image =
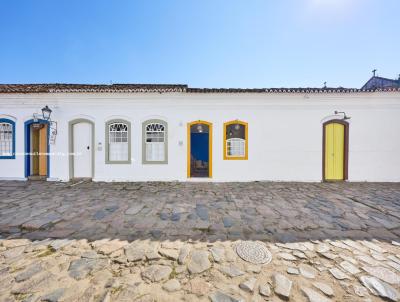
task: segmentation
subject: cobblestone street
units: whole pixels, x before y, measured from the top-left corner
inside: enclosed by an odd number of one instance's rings
[[[240,183],[96,183],[89,182],[75,183],[27,182],[2,181],[0,188],[0,301],[278,301],[282,300],[303,301],[379,301],[384,298],[397,302],[400,298],[400,183],[276,183],[262,182]],[[269,249],[272,261],[251,261],[252,257],[268,256]],[[250,258],[240,255],[241,244]]]

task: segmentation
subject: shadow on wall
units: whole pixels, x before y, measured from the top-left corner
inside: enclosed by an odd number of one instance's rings
[[[106,238],[131,241],[148,239],[156,241],[195,240],[207,242],[245,240],[260,240],[266,242],[297,242],[311,240],[335,240],[340,239],[393,241],[400,237],[400,183],[279,183],[263,182],[241,183],[188,183],[166,182],[126,183],[95,183],[89,182],[75,183],[25,182],[3,181],[0,185],[0,236],[4,238],[24,238],[35,240],[55,238],[85,239],[92,241]]]

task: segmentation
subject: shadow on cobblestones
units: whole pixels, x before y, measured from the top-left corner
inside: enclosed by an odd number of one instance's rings
[[[1,181],[0,186],[0,233],[3,238],[24,238],[35,240],[54,238],[86,239],[92,241],[106,238],[132,241],[137,239],[164,240],[196,240],[209,242],[241,239],[260,240],[267,242],[295,242],[305,240],[346,239],[359,240],[363,239],[389,241],[398,239],[400,235],[400,183],[280,183],[262,182],[240,183],[188,183],[166,182],[128,183],[96,183],[88,182],[76,184],[66,183]]]

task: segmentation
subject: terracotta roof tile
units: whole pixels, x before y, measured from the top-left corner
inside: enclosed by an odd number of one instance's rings
[[[109,85],[101,84],[60,84],[56,83],[54,84],[0,84],[0,93],[88,93],[170,93],[174,92],[197,93],[314,93],[322,93],[326,94],[333,93],[352,93],[375,92],[400,92],[400,88],[385,88],[367,89],[345,88],[341,87],[335,88],[191,88],[186,85],[176,84],[113,84]]]
[[[244,89],[238,88],[188,88],[187,91],[189,93],[322,93],[326,94],[333,93],[351,93],[374,92],[400,92],[400,88],[374,89],[369,90],[365,90],[353,88],[344,88],[340,87],[338,88],[248,88]]]
[[[79,92],[150,92],[184,92],[188,85],[152,84],[113,84],[109,85],[101,84],[0,84],[0,93],[60,93],[64,92],[68,93]]]

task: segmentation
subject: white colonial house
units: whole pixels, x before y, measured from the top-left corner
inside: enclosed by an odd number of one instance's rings
[[[79,178],[90,178],[94,181],[332,181],[400,181],[400,88],[364,89],[326,88],[268,89],[208,89],[190,88],[185,85],[134,85],[130,84],[96,85],[59,84],[10,85],[1,84],[0,89],[0,179],[19,179],[42,178],[53,181],[66,181]]]

